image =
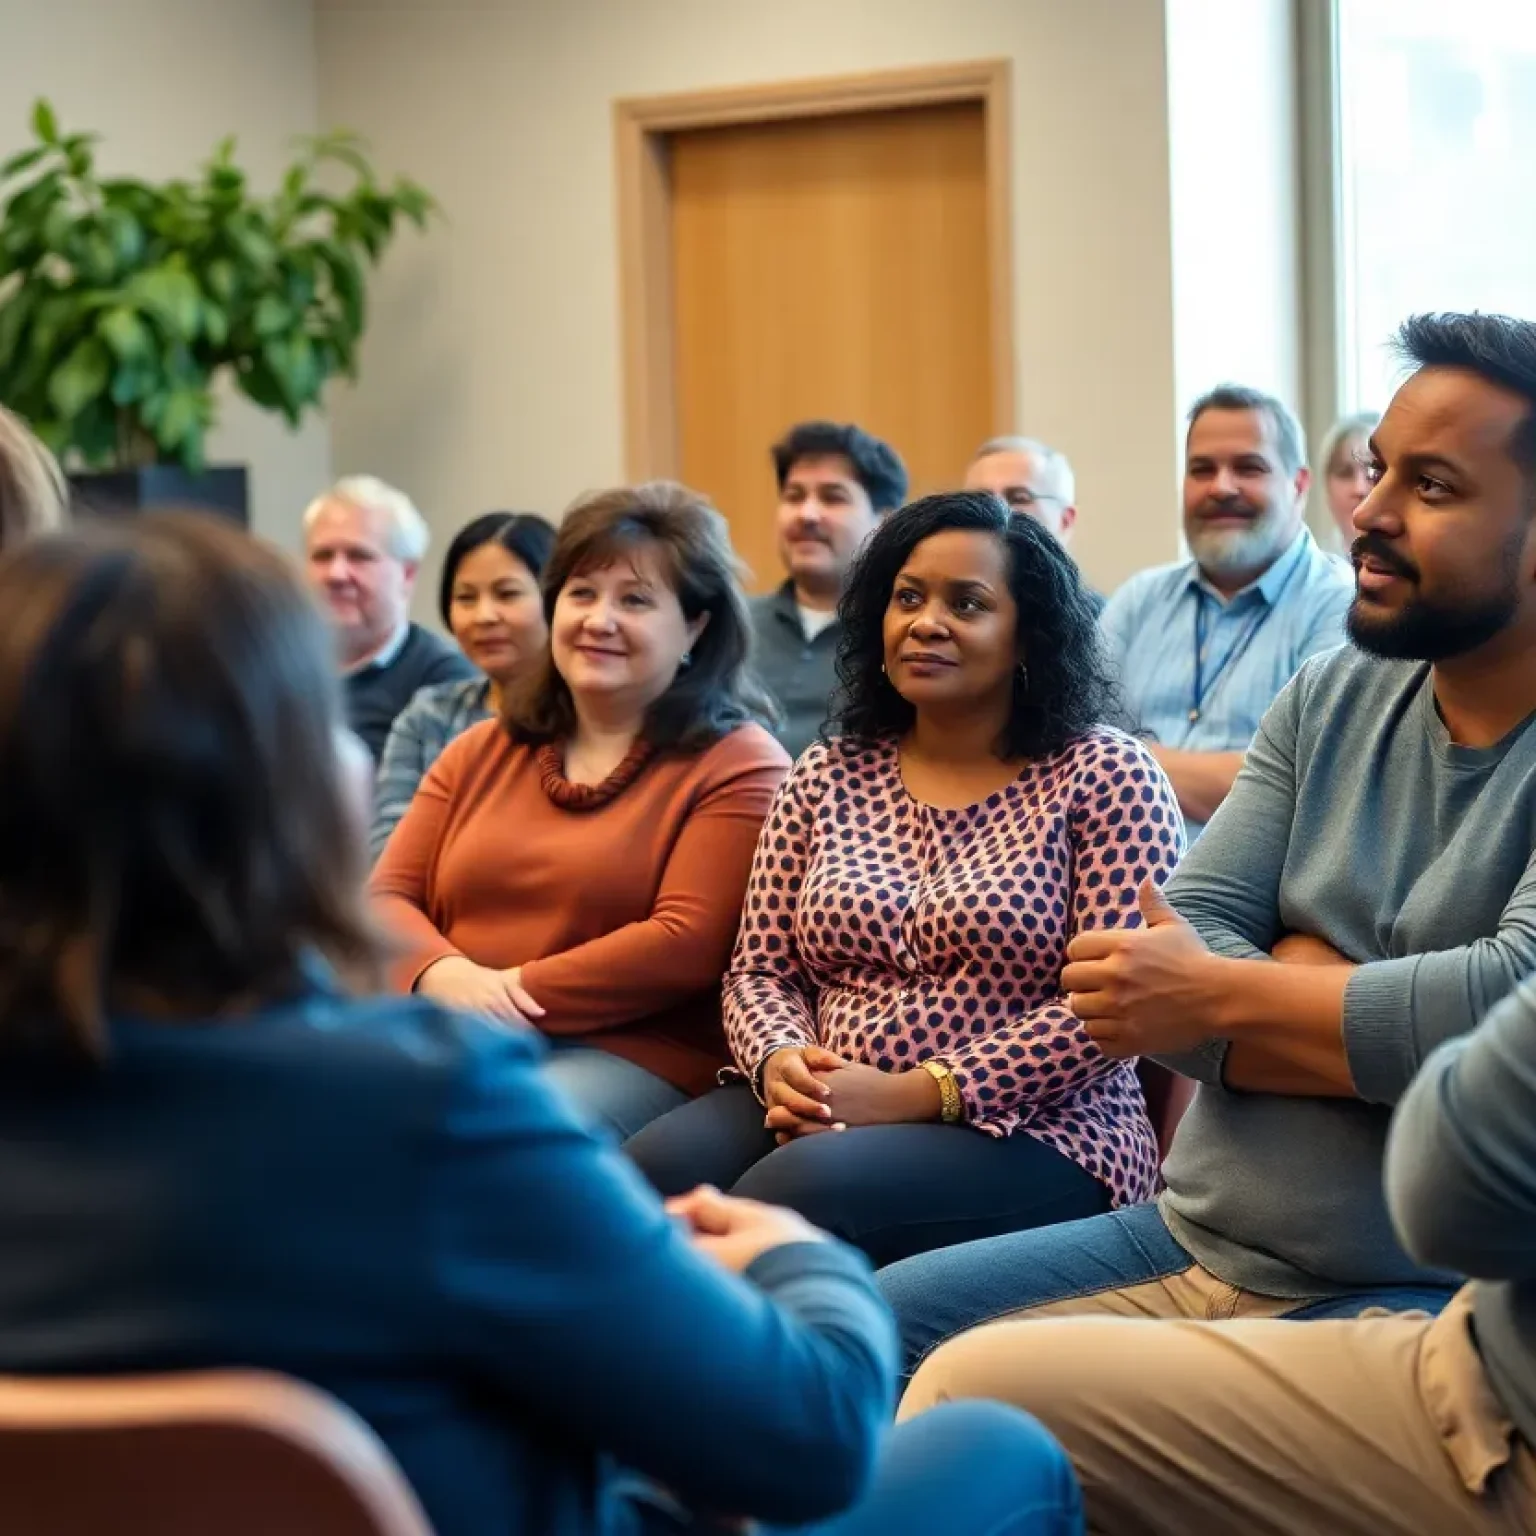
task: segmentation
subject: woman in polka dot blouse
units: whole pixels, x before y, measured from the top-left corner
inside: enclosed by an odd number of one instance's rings
[[[1137,887],[1166,879],[1182,851],[1182,820],[1165,774],[1140,742],[1105,723],[1116,713],[1090,598],[1070,558],[1047,532],[984,492],[931,496],[889,516],[869,541],[844,594],[835,734],[804,752],[779,794],[758,846],[725,995],[726,1028],[736,1068],[722,1087],[654,1122],[626,1145],[665,1195],[708,1183],[797,1209],[884,1264],[938,1246],[1081,1217],[1150,1197],[1158,1152],[1133,1063],[1103,1057],[1073,1014],[1059,982],[1067,945],[1080,931],[1138,923]]]

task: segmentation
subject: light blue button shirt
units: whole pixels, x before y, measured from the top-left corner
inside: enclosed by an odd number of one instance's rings
[[[1321,550],[1305,528],[1288,549],[1260,578],[1228,599],[1204,578],[1193,560],[1137,573],[1111,597],[1101,619],[1108,649],[1118,671],[1124,701],[1138,729],[1148,739],[1175,749],[1211,752],[1246,751],[1268,706],[1308,657],[1345,641],[1344,619],[1355,592],[1352,569]],[[1188,825],[1190,839],[1199,834],[1201,824]],[[1196,704],[1197,670],[1204,695]],[[1203,639],[1203,659],[1197,664],[1197,641]]]

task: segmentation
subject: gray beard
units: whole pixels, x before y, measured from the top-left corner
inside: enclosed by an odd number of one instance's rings
[[[1286,531],[1277,520],[1267,518],[1247,528],[1224,531],[1203,530],[1188,540],[1191,550],[1203,571],[1215,577],[1229,579],[1265,569],[1283,554],[1294,537],[1294,530]]]

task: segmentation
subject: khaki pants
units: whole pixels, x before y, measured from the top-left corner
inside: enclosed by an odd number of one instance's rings
[[[1020,1406],[1037,1416],[1065,1445],[1083,1484],[1089,1531],[1104,1536],[1530,1536],[1536,1532],[1536,1454],[1513,1431],[1491,1392],[1471,1335],[1468,1291],[1461,1291],[1437,1320],[1420,1313],[1368,1315],[1349,1320],[1285,1321],[1264,1315],[1294,1305],[1237,1291],[1196,1266],[1182,1275],[1041,1307],[969,1331],[940,1346],[919,1369],[900,1407],[903,1420],[941,1401],[987,1397]]]

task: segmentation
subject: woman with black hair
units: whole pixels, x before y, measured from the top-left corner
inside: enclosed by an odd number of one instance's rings
[[[473,520],[456,535],[444,557],[438,605],[444,624],[481,675],[421,687],[393,724],[381,758],[369,844],[371,859],[376,862],[427,772],[448,744],[474,724],[500,713],[504,694],[538,661],[549,640],[539,581],[556,540],[553,525],[533,513],[490,512]]]
[[[1106,723],[1115,711],[1090,597],[1070,559],[1049,534],[982,492],[932,496],[891,515],[869,540],[842,597],[838,734],[805,752],[781,790],[759,843],[726,990],[726,1026],[738,1080],[657,1120],[626,1145],[664,1194],[708,1183],[800,1210],[884,1263],[952,1243],[1086,1216],[1148,1198],[1155,1182],[1156,1145],[1133,1064],[1102,1056],[1072,1012],[1060,981],[1067,944],[1083,931],[1138,922],[1137,888],[1169,875],[1183,847],[1180,815],[1169,782],[1143,745]]]

